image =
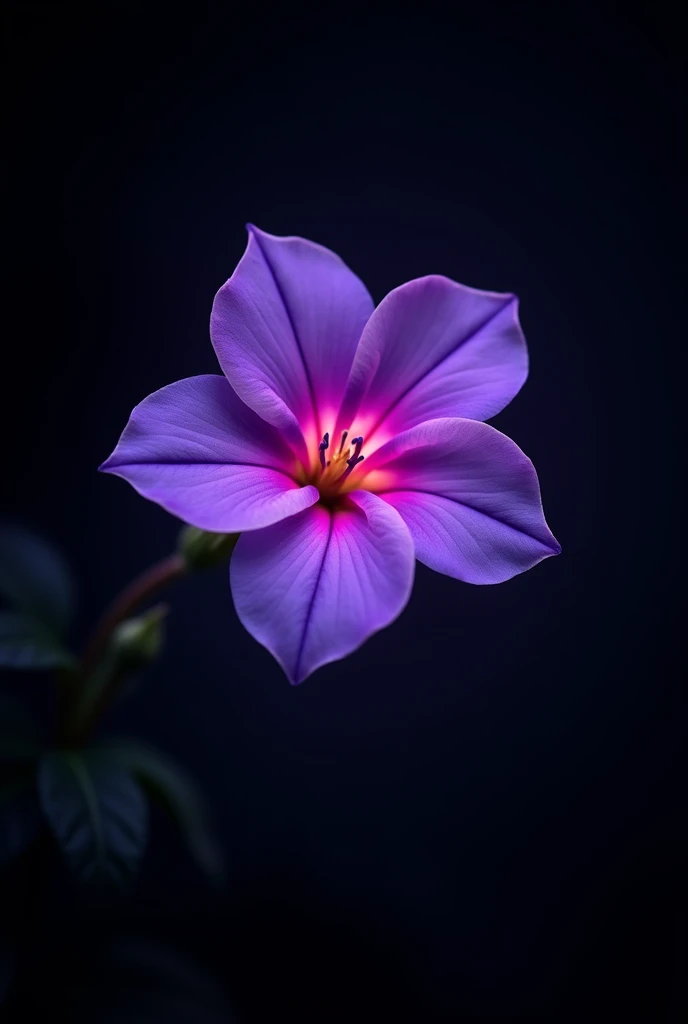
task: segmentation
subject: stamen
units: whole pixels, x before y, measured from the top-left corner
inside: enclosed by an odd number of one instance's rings
[[[323,471],[325,470],[328,464],[326,462],[324,452],[328,449],[329,445],[329,433],[326,432],[324,435],[322,440],[319,445],[319,454],[321,466]]]
[[[361,436],[352,439],[352,443],[356,446],[353,455],[347,460],[347,469],[340,478],[341,481],[345,480],[350,474],[357,464],[363,461],[364,457],[360,453],[363,442],[363,437]]]
[[[330,447],[330,434],[326,432],[318,446],[318,451],[320,466],[320,478],[316,484],[322,493],[333,495],[337,493],[340,483],[346,480],[352,471],[365,458],[361,453],[361,448],[364,440],[362,436],[350,439],[347,446],[348,430],[343,430],[337,451],[333,450],[331,459],[326,459],[326,453]]]
[[[346,479],[350,474],[357,464],[364,460],[365,456],[361,455],[356,458],[354,457],[350,458],[347,462],[348,467],[339,479],[342,481]]]

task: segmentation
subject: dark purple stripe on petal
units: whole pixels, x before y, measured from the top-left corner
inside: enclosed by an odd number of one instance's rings
[[[411,592],[415,565],[412,539],[399,514],[387,503],[373,494],[357,491],[351,493],[345,505],[333,511],[319,505],[267,529],[239,538],[229,571],[236,610],[246,629],[276,657],[292,683],[299,683],[320,666],[348,655],[370,636],[393,621],[403,609]]]
[[[347,387],[340,419],[352,423],[358,411],[363,415],[367,440],[383,425],[386,434],[394,434],[425,420],[448,416],[485,420],[503,409],[523,385],[528,373],[527,349],[518,319],[518,303],[514,295],[483,292],[463,286],[442,276],[430,276],[412,281],[392,291],[380,304],[364,329]]]
[[[294,477],[296,458],[279,431],[269,425],[240,400],[224,377],[210,375],[187,379],[168,386],[148,397],[135,408],[113,454],[100,468],[126,479],[138,492],[186,522],[203,529],[219,532],[236,532],[260,528],[303,510],[319,498],[314,487],[300,487]]]
[[[545,522],[536,469],[514,442],[487,424],[463,419],[437,419],[412,428],[377,450],[366,465],[366,482],[399,511],[414,537],[417,558],[432,568],[470,583],[487,584],[502,582],[562,550]]]
[[[262,417],[282,430],[303,461],[308,462],[307,446],[316,444],[338,409],[360,335],[373,309],[373,303],[362,283],[335,254],[321,246],[298,237],[278,238],[250,225],[248,246],[234,274],[216,294],[211,317],[211,336],[222,370],[241,398]]]

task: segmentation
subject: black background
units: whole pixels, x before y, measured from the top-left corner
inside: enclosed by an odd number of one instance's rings
[[[518,293],[531,356],[531,377],[514,403],[493,422],[530,454],[540,474],[545,512],[564,553],[500,587],[472,588],[419,567],[413,598],[401,619],[354,654],[294,688],[236,620],[224,572],[194,578],[175,588],[167,651],[136,698],[110,718],[109,727],[150,738],[185,761],[212,801],[230,865],[229,893],[219,901],[160,821],[135,898],[110,921],[61,920],[52,982],[29,997],[56,1011],[81,988],[96,1021],[111,997],[86,954],[114,934],[159,941],[188,955],[224,989],[240,1021],[678,1021],[683,991],[680,958],[678,567],[684,526],[679,519],[682,275],[679,258],[680,28],[674,7],[658,2],[635,11],[595,2],[545,8],[483,3],[465,8],[422,3],[415,11],[364,5],[281,6],[14,3],[9,8],[10,283],[3,362],[2,513],[46,533],[72,557],[82,583],[78,640],[116,588],[173,546],[178,524],[123,483],[95,471],[112,449],[133,405],[167,382],[217,369],[207,332],[211,300],[244,251],[246,220],[276,234],[300,234],[333,248],[364,279],[376,301],[406,279],[438,272],[476,287]],[[204,1021],[200,1002],[183,1019]]]

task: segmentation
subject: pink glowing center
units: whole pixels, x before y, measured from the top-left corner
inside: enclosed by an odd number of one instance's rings
[[[330,449],[330,435],[326,432],[318,446],[319,466],[316,467],[312,482],[324,497],[332,496],[342,489],[354,469],[365,458],[361,453],[363,442],[363,436],[352,438],[350,445],[346,444],[349,431],[343,430],[338,450]]]

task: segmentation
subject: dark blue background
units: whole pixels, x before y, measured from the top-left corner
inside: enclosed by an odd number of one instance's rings
[[[493,421],[532,457],[540,476],[546,515],[564,554],[499,587],[472,588],[419,567],[413,597],[402,618],[351,657],[291,689],[274,661],[238,625],[224,572],[194,578],[175,587],[167,652],[135,699],[112,717],[108,727],[147,737],[179,756],[207,790],[230,861],[229,897],[218,902],[161,821],[133,904],[97,927],[162,937],[215,972],[244,1021],[673,1021],[679,1015],[679,673],[676,642],[680,552],[678,415],[683,387],[678,364],[684,305],[679,251],[680,36],[676,11],[665,1],[634,14],[591,2],[551,9],[484,3],[466,11],[424,2],[414,14],[350,3],[314,13],[298,7],[127,4],[10,4],[10,327],[4,355],[3,513],[45,532],[72,557],[81,580],[80,638],[114,590],[173,546],[178,524],[119,480],[97,475],[135,403],[167,382],[217,369],[207,332],[211,300],[242,254],[247,220],[275,234],[300,234],[333,248],[364,279],[376,301],[409,278],[437,272],[476,287],[517,292],[531,355],[530,379],[512,406]],[[59,984],[38,998],[62,999]]]

